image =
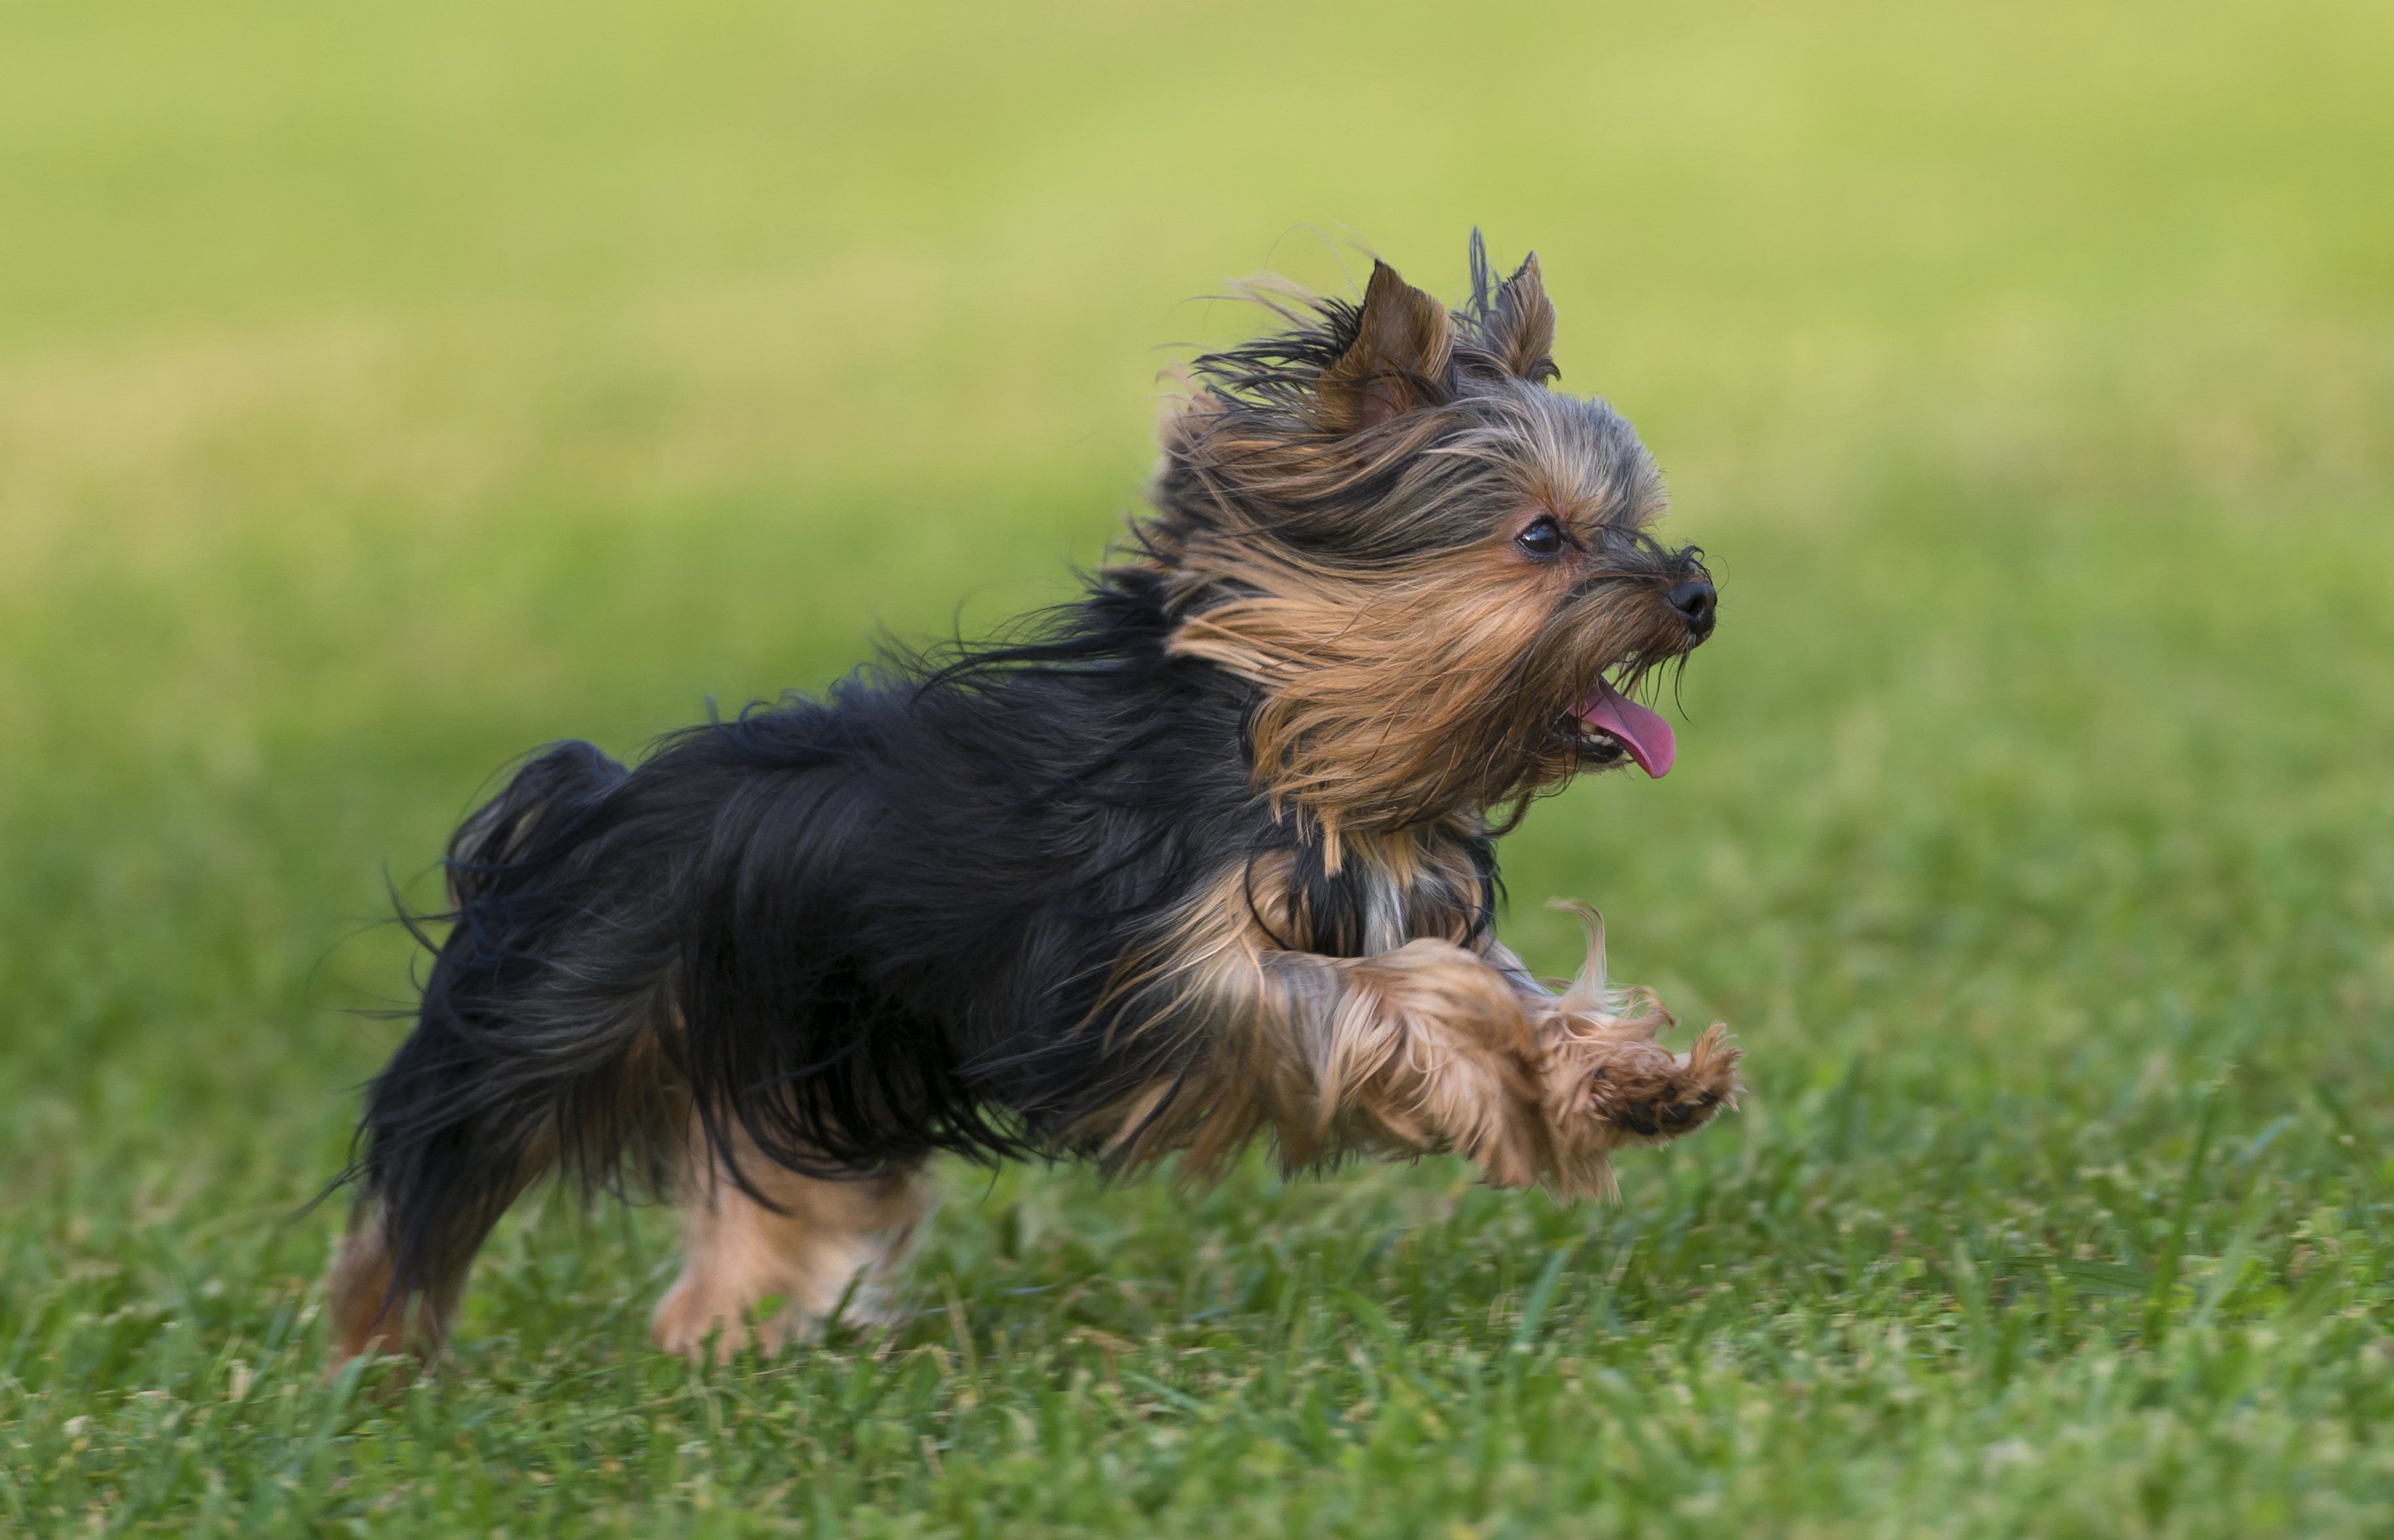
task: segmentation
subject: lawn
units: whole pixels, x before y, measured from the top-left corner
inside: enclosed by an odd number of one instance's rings
[[[2394,11],[2351,4],[1348,7],[411,5],[0,4],[0,1533],[1290,1535],[2334,1536],[2394,1525]],[[1564,388],[1604,394],[1642,428],[1722,586],[1722,630],[1686,673],[1676,772],[1577,785],[1506,841],[1509,941],[1548,972],[1577,959],[1560,893],[1611,915],[1617,970],[1740,1035],[1752,1088],[1741,1112],[1678,1148],[1625,1159],[1617,1206],[1484,1191],[1448,1159],[1284,1185],[1257,1161],[1203,1195],[1058,1169],[953,1167],[904,1327],[703,1372],[649,1348],[646,1313],[672,1273],[671,1224],[656,1211],[527,1203],[483,1254],[454,1360],[436,1380],[324,1375],[322,1276],[340,1204],[305,1207],[344,1158],[357,1086],[398,1041],[411,961],[386,886],[419,897],[446,829],[512,755],[565,735],[625,753],[708,710],[835,678],[881,630],[918,638],[1061,598],[1138,499],[1161,369],[1256,322],[1208,294],[1263,267],[1335,288],[1374,250],[1452,296],[1475,222],[1505,259],[1536,246],[1560,309]]]

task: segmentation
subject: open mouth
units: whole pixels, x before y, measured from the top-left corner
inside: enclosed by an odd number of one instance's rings
[[[1575,744],[1584,761],[1598,769],[1618,763],[1624,756],[1635,760],[1650,777],[1659,779],[1669,771],[1677,755],[1674,731],[1662,717],[1600,682],[1572,709]]]

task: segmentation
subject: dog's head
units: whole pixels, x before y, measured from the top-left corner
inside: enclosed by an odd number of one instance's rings
[[[1303,810],[1331,836],[1514,805],[1578,771],[1632,762],[1660,777],[1675,756],[1671,729],[1631,696],[1711,634],[1716,595],[1698,550],[1666,548],[1649,531],[1664,505],[1660,475],[1628,423],[1603,402],[1551,390],[1554,317],[1534,256],[1497,284],[1474,232],[1471,300],[1454,313],[1380,263],[1359,304],[1269,284],[1250,287],[1287,322],[1286,330],[1194,362],[1190,396],[1166,424],[1153,518],[1139,527],[1147,559],[1165,573],[1177,616],[1172,650],[1215,663],[1260,687],[1251,731],[1258,774],[1278,803]]]

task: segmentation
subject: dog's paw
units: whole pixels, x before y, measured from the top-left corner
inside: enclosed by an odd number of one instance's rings
[[[821,1335],[821,1322],[784,1296],[780,1307],[761,1315],[758,1307],[777,1296],[752,1291],[717,1288],[686,1273],[658,1304],[651,1322],[651,1338],[664,1350],[696,1361],[730,1362],[743,1349],[753,1345],[769,1355],[793,1342],[811,1340]]]
[[[1742,1052],[1729,1043],[1725,1027],[1717,1022],[1703,1033],[1686,1055],[1674,1055],[1651,1042],[1609,1042],[1599,1039],[1583,1046],[1584,1055],[1564,1055],[1565,1062],[1579,1072],[1577,1088],[1588,1115],[1640,1141],[1662,1143],[1700,1127],[1725,1107],[1733,1107],[1739,1087],[1734,1071]]]
[[[1609,1157],[1615,1149],[1667,1142],[1702,1127],[1725,1109],[1733,1109],[1741,1087],[1734,1072],[1742,1056],[1719,1023],[1707,1029],[1686,1054],[1674,1054],[1655,1041],[1651,1026],[1643,1021],[1619,1035],[1603,1030],[1605,1023],[1559,1015],[1542,1033],[1541,1099],[1554,1156],[1550,1184],[1560,1193],[1610,1195],[1616,1190]]]

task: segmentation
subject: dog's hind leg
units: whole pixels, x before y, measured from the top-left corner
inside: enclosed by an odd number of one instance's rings
[[[694,1132],[677,1193],[686,1231],[683,1271],[656,1309],[651,1332],[660,1347],[695,1359],[711,1349],[718,1360],[730,1358],[753,1336],[767,1350],[817,1335],[835,1310],[851,1322],[892,1320],[891,1279],[937,1204],[934,1189],[918,1165],[847,1180],[802,1176],[770,1161],[742,1137],[734,1139],[740,1172],[770,1206],[743,1191],[717,1152]],[[780,1303],[759,1319],[758,1306],[778,1296]]]
[[[330,1313],[333,1335],[331,1364],[335,1368],[360,1354],[414,1351],[428,1357],[439,1351],[463,1293],[466,1268],[452,1268],[426,1290],[408,1291],[396,1288],[396,1248],[383,1204],[371,1198],[359,1204],[333,1260],[330,1282]]]
[[[349,1226],[335,1255],[331,1270],[329,1308],[333,1333],[332,1362],[334,1368],[362,1353],[411,1351],[429,1360],[441,1349],[461,1301],[473,1257],[492,1224],[523,1190],[546,1173],[557,1155],[555,1137],[544,1133],[519,1162],[514,1181],[492,1201],[459,1215],[432,1254],[434,1258],[415,1286],[401,1286],[397,1275],[399,1246],[390,1208],[379,1195],[363,1195],[352,1209]]]

